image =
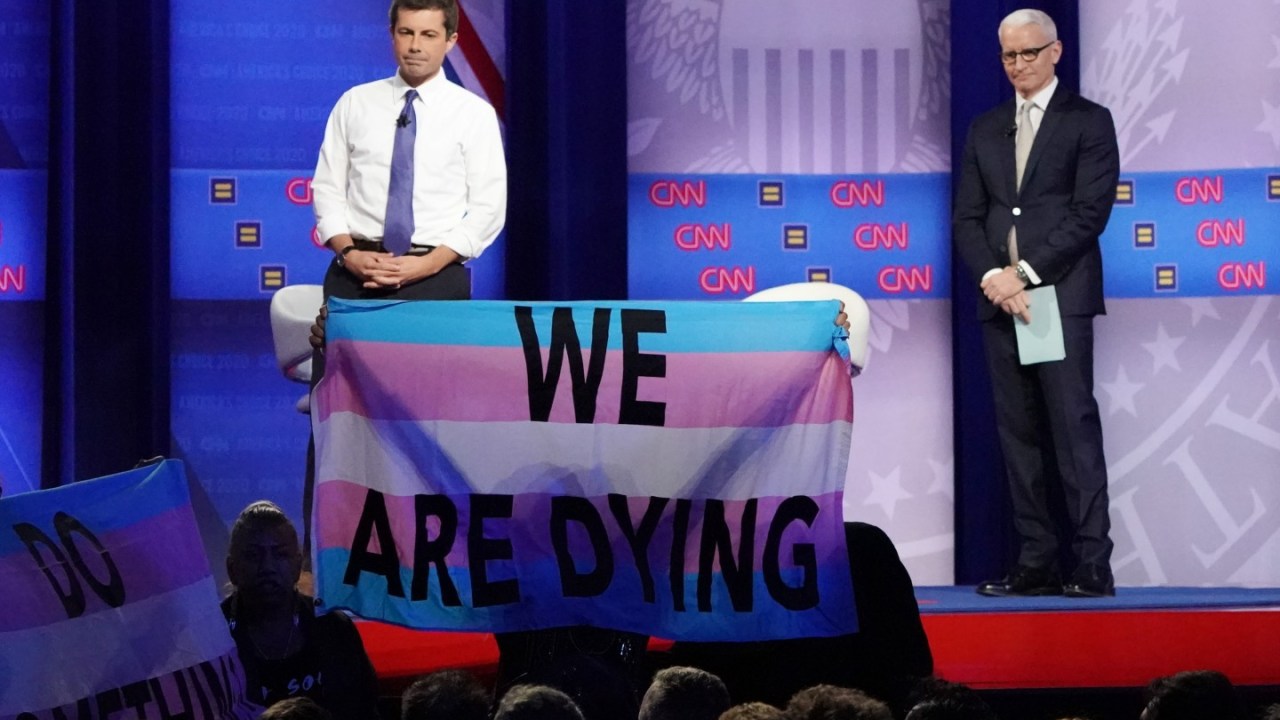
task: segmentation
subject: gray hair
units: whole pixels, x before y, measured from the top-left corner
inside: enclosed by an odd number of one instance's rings
[[[1039,10],[1025,8],[1013,11],[1000,22],[998,33],[1003,31],[1007,27],[1019,27],[1031,24],[1039,26],[1043,31],[1050,42],[1058,40],[1056,25],[1049,15]]]

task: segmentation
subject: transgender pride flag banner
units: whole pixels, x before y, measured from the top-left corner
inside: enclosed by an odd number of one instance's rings
[[[0,591],[5,599],[0,613],[0,720],[127,717],[212,719],[253,718],[262,710],[244,702],[244,681],[233,641],[218,605],[219,598],[200,540],[181,462],[169,462],[59,488],[0,499]]]
[[[838,303],[579,302],[573,303],[329,301],[326,375],[316,388],[312,414],[317,448],[316,552],[317,586],[325,606],[349,609],[365,617],[418,628],[497,632],[585,624],[679,639],[743,640],[853,633],[857,626],[842,521],[842,494],[852,421],[852,391],[844,330],[833,324]]]

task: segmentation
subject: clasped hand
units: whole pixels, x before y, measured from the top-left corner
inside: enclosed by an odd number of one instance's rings
[[[998,307],[1007,314],[1018,317],[1025,323],[1031,323],[1030,300],[1025,288],[1026,284],[1018,276],[1016,271],[1013,267],[1009,266],[985,279],[980,286],[986,298],[994,305]]]
[[[416,255],[394,256],[384,253],[356,250],[348,253],[344,261],[345,268],[360,281],[365,289],[395,289],[418,281],[435,274],[440,268],[430,255]]]

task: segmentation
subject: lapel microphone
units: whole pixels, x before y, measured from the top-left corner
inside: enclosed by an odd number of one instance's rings
[[[1016,123],[1009,127],[1005,134],[1006,137],[1013,137],[1016,135],[1018,127]]]
[[[409,119],[407,113],[403,113],[396,119],[396,124],[398,128],[406,128],[409,124]]]

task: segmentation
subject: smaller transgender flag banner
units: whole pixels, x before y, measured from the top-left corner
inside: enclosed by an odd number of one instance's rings
[[[219,597],[201,543],[181,462],[169,462],[59,488],[0,499],[0,586],[4,601],[0,617],[0,720],[56,720],[61,718],[162,717],[229,720],[254,718],[262,710],[244,700],[245,683],[234,644],[219,607]]]
[[[316,583],[325,606],[415,628],[499,632],[582,624],[688,640],[756,640],[844,634],[857,629],[842,517],[842,491],[849,447],[853,404],[845,332],[833,324],[839,303],[578,302],[566,303],[329,301],[326,375],[316,388],[312,414],[317,448]]]

